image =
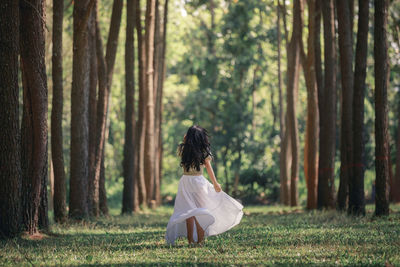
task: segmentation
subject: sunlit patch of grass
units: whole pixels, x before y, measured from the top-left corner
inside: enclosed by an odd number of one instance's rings
[[[221,235],[208,238],[204,247],[188,248],[186,239],[178,240],[176,246],[166,245],[164,239],[166,225],[172,212],[172,206],[164,206],[154,210],[147,210],[131,216],[114,216],[77,223],[70,222],[62,225],[56,224],[52,226],[52,234],[45,235],[41,240],[32,240],[24,236],[7,241],[0,241],[0,265],[96,265],[109,264],[122,265],[138,264],[185,265],[191,264],[206,265],[259,265],[266,264],[303,265],[307,264],[322,265],[382,265],[387,264],[400,265],[400,205],[391,205],[392,214],[385,218],[373,218],[373,206],[367,206],[367,217],[351,217],[335,211],[307,211],[302,208],[295,208],[276,206],[251,206],[244,209],[245,215],[240,225]]]

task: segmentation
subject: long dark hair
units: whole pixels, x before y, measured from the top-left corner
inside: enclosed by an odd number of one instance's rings
[[[200,172],[200,165],[205,163],[205,159],[209,156],[212,156],[210,147],[209,136],[207,130],[197,125],[194,125],[189,128],[187,132],[183,143],[180,144],[178,148],[178,152],[181,157],[181,161],[180,165],[187,171],[191,168],[193,168]]]

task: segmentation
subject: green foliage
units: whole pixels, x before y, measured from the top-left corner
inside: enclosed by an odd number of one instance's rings
[[[40,265],[128,265],[134,264],[179,266],[198,265],[326,265],[358,266],[391,264],[396,266],[400,264],[400,249],[398,241],[400,237],[399,223],[400,219],[400,206],[392,206],[395,212],[386,218],[372,218],[373,206],[367,206],[367,216],[362,218],[349,217],[336,211],[308,212],[292,208],[276,206],[253,206],[245,207],[245,214],[240,224],[224,234],[208,238],[204,247],[188,248],[186,240],[178,240],[177,245],[173,247],[166,245],[164,239],[166,226],[173,207],[162,207],[153,211],[148,211],[132,216],[118,216],[80,223],[55,224],[52,229],[54,233],[41,240],[30,240],[26,238],[17,238],[7,241],[0,241],[0,265],[5,266]]]

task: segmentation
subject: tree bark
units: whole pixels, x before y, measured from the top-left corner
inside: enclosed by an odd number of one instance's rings
[[[41,0],[28,2],[20,2],[20,50],[24,97],[23,98],[22,141],[21,151],[22,175],[23,221],[26,229],[31,235],[39,231],[39,216],[41,228],[46,228],[47,206],[47,190],[46,186],[47,178],[47,111],[47,81],[44,56],[45,54],[45,38],[44,34],[45,2]]]
[[[324,82],[322,69],[321,48],[321,27],[322,9],[323,1],[316,1],[315,6],[315,10],[314,21],[315,25],[314,30],[314,45],[315,65],[316,81],[317,85],[318,105],[319,107],[319,102],[321,97],[320,94],[323,89],[323,82]]]
[[[349,200],[348,213],[355,215],[365,215],[364,179],[364,171],[365,169],[363,155],[364,157],[364,140],[363,136],[364,128],[364,106],[365,84],[368,48],[368,32],[369,10],[369,1],[359,0],[358,28],[355,60],[354,81],[353,113],[353,132],[354,154],[353,176],[349,180]]]
[[[147,194],[147,199],[148,205],[153,200],[154,186],[154,165],[155,161],[154,156],[155,154],[154,139],[154,81],[153,77],[154,69],[153,63],[154,51],[154,40],[155,18],[155,0],[147,0],[146,17],[146,65],[146,85],[145,89],[146,95],[146,117],[145,145],[144,156],[144,172]]]
[[[398,97],[399,103],[398,102],[397,113],[398,118],[397,127],[396,147],[396,166],[393,185],[394,185],[393,193],[394,191],[393,197],[393,201],[396,202],[400,202],[400,97]]]
[[[147,197],[146,186],[144,176],[144,153],[145,129],[146,131],[145,124],[145,73],[144,69],[146,65],[145,62],[145,52],[142,32],[141,15],[140,4],[140,0],[135,0],[136,10],[136,26],[138,45],[138,54],[139,76],[139,94],[138,113],[136,140],[136,153],[135,158],[136,162],[136,171],[137,183],[139,199],[139,205],[147,206]]]
[[[135,130],[135,110],[134,105],[135,101],[134,66],[134,34],[135,12],[134,0],[127,0],[127,13],[126,32],[125,55],[125,93],[126,97],[125,114],[125,132],[124,155],[123,163],[124,181],[122,207],[122,213],[132,213],[134,210],[134,165],[135,160],[134,157],[134,142],[135,138],[134,134]]]
[[[375,150],[376,188],[376,194],[375,201],[376,207],[375,212],[376,216],[389,215],[389,197],[388,182],[389,172],[388,159],[389,155],[388,138],[388,113],[387,92],[389,81],[389,74],[387,33],[387,21],[389,1],[385,0],[381,1],[375,0],[374,29],[374,44],[375,76],[375,138],[376,146]]]
[[[99,185],[99,203],[101,214],[104,216],[108,216],[109,214],[108,206],[107,201],[106,189],[105,184],[105,166],[104,159],[105,161],[104,154],[103,155],[101,162],[100,176]],[[107,139],[108,133],[106,133],[106,141]]]
[[[70,187],[69,210],[69,217],[77,219],[82,219],[88,216],[88,166],[89,162],[88,155],[88,106],[89,84],[89,74],[88,39],[88,34],[87,30],[89,17],[94,4],[94,0],[82,0],[74,3],[73,18],[74,18],[73,29],[73,65],[71,97],[71,140],[70,163]]]
[[[324,86],[319,92],[320,135],[320,140],[319,147],[320,151],[319,155],[318,178],[318,208],[335,208],[335,188],[334,184],[335,172],[336,132],[336,112],[337,108],[336,85],[336,55],[335,32],[334,0],[328,1],[322,1],[323,22],[324,34]]]
[[[89,179],[89,199],[90,215],[96,217],[100,214],[99,205],[99,186],[101,167],[101,162],[103,157],[104,149],[107,114],[108,113],[109,97],[111,89],[112,78],[118,42],[119,32],[122,14],[123,0],[114,0],[110,26],[105,57],[103,55],[103,48],[100,30],[97,18],[96,21],[96,46],[98,65],[99,87],[99,91],[97,104],[96,137],[95,146],[96,148],[93,174]]]
[[[21,205],[20,201],[21,181],[20,140],[19,115],[19,104],[18,97],[19,93],[18,82],[18,71],[19,23],[19,7],[17,1],[8,0],[0,2],[0,121],[2,128],[0,132],[0,214],[0,227],[1,239],[5,237],[15,237],[21,230],[20,209]]]
[[[89,69],[90,69],[89,76],[90,74],[89,83],[89,116],[88,114],[89,122],[89,177],[93,177],[95,169],[96,142],[96,129],[97,117],[96,119],[97,111],[97,96],[98,74],[97,54],[96,43],[96,37],[97,1],[92,11],[89,21],[88,29],[89,35],[88,34],[89,57],[90,62]],[[88,193],[90,190],[90,182],[88,185]],[[88,203],[90,206],[91,202]],[[89,206],[89,210],[91,209]]]
[[[340,173],[340,182],[338,196],[338,210],[345,210],[348,197],[348,181],[353,175],[353,128],[352,124],[353,120],[353,75],[352,62],[353,58],[352,37],[352,32],[351,27],[353,18],[351,14],[347,0],[337,0],[337,11],[338,21],[339,43],[340,59],[341,79],[342,91],[341,108],[341,133],[340,156],[341,160]]]
[[[290,170],[290,206],[298,206],[298,191],[297,187],[299,171],[299,147],[298,124],[296,117],[297,108],[296,106],[298,95],[299,74],[300,62],[300,45],[303,25],[302,20],[303,5],[302,0],[295,0],[293,7],[293,33],[289,45],[287,69],[288,70],[287,99],[287,108],[288,124],[290,124],[290,134],[292,158]]]
[[[315,0],[308,0],[308,31],[307,54],[306,56],[303,49],[301,49],[303,71],[304,71],[307,90],[307,113],[306,132],[304,154],[304,169],[307,187],[307,209],[313,209],[317,208],[317,194],[318,172],[318,146],[319,132],[318,95],[315,66],[315,41],[316,37],[315,24],[315,4],[316,6]]]
[[[65,222],[67,214],[66,207],[66,182],[64,166],[63,147],[62,117],[63,109],[63,92],[62,43],[63,21],[64,5],[64,1],[60,0],[53,0],[53,32],[52,69],[53,93],[51,123],[51,151],[54,174],[54,196],[53,200],[54,214],[54,218],[56,222]]]
[[[290,205],[290,193],[289,195],[290,187],[289,170],[291,162],[291,156],[289,134],[290,126],[287,121],[287,113],[285,117],[284,112],[283,96],[282,87],[282,81],[280,70],[280,43],[281,39],[280,30],[280,15],[282,7],[279,0],[278,1],[278,20],[277,24],[278,28],[278,73],[279,84],[280,118],[280,137],[281,141],[280,158],[280,200],[282,204],[286,205]],[[286,30],[286,18],[284,13],[283,15],[285,34],[286,45],[285,46],[288,53],[288,44]],[[283,6],[285,6],[285,2],[283,2]],[[285,12],[286,8],[283,9]]]

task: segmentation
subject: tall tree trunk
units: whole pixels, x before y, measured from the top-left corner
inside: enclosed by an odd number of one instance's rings
[[[364,140],[363,136],[364,128],[364,104],[366,69],[367,65],[366,65],[368,50],[368,32],[369,10],[369,1],[359,0],[358,28],[355,60],[354,81],[353,113],[353,132],[354,154],[353,176],[349,180],[349,205],[348,210],[349,214],[360,215],[365,215],[364,179],[364,172],[365,168],[364,163]]]
[[[99,184],[101,172],[101,163],[103,155],[103,151],[105,146],[106,111],[109,98],[109,94],[107,82],[107,67],[103,52],[103,46],[102,39],[99,27],[98,18],[96,18],[96,48],[98,72],[98,79],[99,87],[97,104],[96,111],[97,112],[96,117],[95,143],[94,168],[91,173],[92,175],[89,179],[89,198],[90,216],[98,216],[100,211],[99,208]]]
[[[293,33],[289,45],[287,69],[288,74],[287,95],[287,106],[288,126],[290,123],[290,133],[291,145],[292,159],[290,173],[290,206],[298,206],[298,191],[297,187],[299,171],[299,146],[298,123],[296,117],[297,107],[296,107],[298,95],[299,74],[300,62],[300,45],[303,25],[302,20],[303,5],[302,0],[295,0],[293,7]]]
[[[159,107],[157,117],[158,115],[158,127],[159,129],[158,134],[158,138],[157,157],[159,162],[158,165],[158,184],[156,187],[156,200],[159,205],[161,205],[161,189],[162,177],[162,173],[163,145],[162,138],[163,104],[163,94],[164,82],[166,74],[166,63],[165,61],[167,44],[166,39],[167,34],[168,16],[168,8],[169,0],[165,0],[164,7],[163,20],[162,43],[161,57],[159,65],[160,65],[160,69],[158,77],[159,77],[158,86],[159,87],[158,91],[159,93],[157,101]]]
[[[53,201],[54,209],[54,218],[56,222],[61,222],[65,221],[67,215],[66,208],[66,182],[64,166],[63,149],[62,115],[63,111],[63,89],[62,46],[63,19],[64,7],[64,1],[60,0],[53,0],[53,32],[52,69],[53,91],[51,122],[51,151],[54,174],[54,197]]]
[[[160,90],[160,76],[162,71],[161,67],[162,47],[162,43],[160,11],[160,5],[159,0],[156,0],[155,7],[155,23],[154,46],[154,59],[153,57],[154,72],[153,76],[154,82],[153,86],[154,86],[155,122],[154,126],[155,128],[154,140],[155,146],[154,178],[154,200],[157,202],[154,204],[158,205],[160,198],[158,195],[160,187],[160,177],[159,166],[160,162],[159,155],[159,136],[160,132],[159,123],[159,112],[160,108],[159,104]]]
[[[135,120],[135,112],[134,105],[135,101],[134,66],[134,40],[135,6],[133,0],[127,0],[127,13],[126,32],[125,55],[125,93],[126,97],[125,114],[125,132],[124,155],[123,163],[124,181],[122,207],[122,213],[132,213],[134,210],[134,166],[135,158],[134,160]]]
[[[393,201],[396,202],[400,202],[400,97],[398,97],[397,116],[398,116],[397,127],[397,135],[395,143],[396,143],[396,166],[393,184],[394,187],[393,192]]]
[[[286,118],[286,124],[285,121],[284,108],[282,87],[281,68],[281,54],[280,47],[281,40],[280,23],[280,19],[281,9],[280,0],[278,0],[278,6],[277,10],[278,16],[277,25],[278,37],[278,81],[279,91],[280,123],[280,138],[281,142],[280,157],[280,200],[282,204],[286,205],[290,205],[290,196],[289,191],[290,189],[289,168],[291,160],[289,133],[287,127],[284,126],[287,125],[287,115]],[[288,45],[286,33],[286,27],[285,27],[286,47],[285,45],[287,51]],[[286,19],[284,22],[286,26]],[[285,5],[284,1],[283,3],[284,7]]]
[[[340,173],[340,182],[338,196],[338,210],[345,210],[348,196],[348,181],[353,175],[353,128],[352,124],[353,120],[353,75],[352,62],[353,58],[352,37],[352,32],[351,27],[353,18],[351,15],[350,9],[347,0],[337,0],[337,11],[338,21],[339,43],[340,59],[341,79],[342,91],[341,108],[341,133],[340,156],[341,160]]]
[[[89,35],[88,34],[89,57],[90,62],[89,67],[90,68],[89,75],[90,75],[89,82],[89,112],[88,116],[89,122],[89,173],[88,177],[93,177],[95,169],[96,140],[97,104],[97,96],[98,74],[97,56],[96,45],[96,32],[97,2],[91,13],[89,21],[88,29]],[[89,182],[88,187],[88,191],[89,193],[91,184]],[[89,205],[92,203],[89,201]],[[91,209],[89,206],[89,210]]]
[[[316,37],[315,24],[315,0],[308,0],[308,31],[307,54],[306,56],[303,49],[301,49],[301,54],[307,90],[307,113],[306,132],[304,154],[304,169],[307,186],[307,209],[313,209],[317,208],[317,194],[318,172],[318,147],[319,131],[318,96],[315,66],[315,41]]]
[[[155,0],[154,38],[154,42],[153,45],[154,49],[153,58],[153,66],[154,70],[153,75],[153,86],[154,116],[154,163],[153,188],[149,189],[152,191],[153,199],[152,197],[153,206],[158,206],[157,200],[156,189],[159,185],[159,171],[158,147],[159,135],[158,119],[159,107],[158,103],[159,93],[159,84],[158,86],[159,79],[161,58],[161,53],[162,45],[161,41],[160,12],[160,5],[159,0]]]
[[[136,140],[136,153],[135,157],[136,169],[137,173],[135,175],[137,178],[137,184],[139,196],[139,204],[145,206],[147,205],[147,198],[145,181],[144,176],[144,151],[145,129],[146,131],[145,124],[145,73],[144,69],[146,65],[145,62],[144,45],[142,31],[141,17],[140,0],[135,0],[136,10],[136,27],[138,43],[138,63],[139,69],[138,73],[139,79],[139,93],[138,114]]]
[[[19,104],[18,97],[19,93],[18,82],[18,71],[19,23],[19,8],[18,1],[6,0],[0,2],[0,122],[2,128],[0,132],[0,214],[0,232],[6,237],[12,237],[16,235],[21,231],[20,218],[20,209],[21,205],[20,201],[21,181],[20,140],[19,115]]]
[[[23,82],[24,100],[23,109],[21,158],[22,166],[22,178],[23,220],[26,230],[31,234],[38,232],[39,222],[39,216],[41,219],[40,224],[46,228],[46,220],[42,216],[47,217],[46,203],[43,197],[47,192],[45,183],[47,182],[47,131],[47,81],[44,56],[45,52],[44,19],[45,17],[45,2],[40,0],[29,2],[20,2],[20,45],[21,63]],[[42,206],[40,212],[38,206]]]
[[[147,194],[147,202],[150,203],[154,197],[154,165],[155,161],[154,157],[155,153],[154,140],[154,88],[154,81],[153,77],[154,69],[153,63],[154,51],[154,40],[155,18],[155,0],[147,0],[146,17],[146,85],[145,89],[146,93],[146,117],[145,145],[144,162],[144,171]]]
[[[378,216],[389,214],[389,197],[388,182],[389,172],[388,159],[389,155],[388,136],[388,113],[387,92],[389,81],[389,68],[387,50],[388,52],[387,33],[387,22],[389,1],[385,0],[381,1],[375,0],[374,29],[374,44],[375,76],[375,139],[376,145],[375,154],[376,184],[376,193],[375,202],[376,206],[375,213]]]
[[[101,162],[103,157],[104,149],[107,114],[108,112],[109,97],[111,89],[112,78],[118,42],[119,32],[122,14],[123,0],[114,0],[109,32],[105,58],[104,56],[101,35],[98,23],[98,19],[96,19],[96,45],[98,65],[99,87],[99,91],[97,105],[97,114],[95,144],[96,149],[93,174],[89,179],[89,199],[90,215],[97,216],[100,214],[99,205],[99,185],[101,169]]]
[[[71,140],[70,163],[70,186],[69,209],[69,216],[76,219],[82,219],[88,216],[88,147],[88,105],[89,83],[89,74],[88,41],[88,37],[87,28],[88,20],[95,2],[94,0],[82,0],[74,3],[73,17],[74,19],[73,27],[74,31],[73,36],[73,65],[71,97]]]
[[[322,1],[323,22],[324,34],[324,86],[319,92],[320,135],[320,141],[319,145],[320,151],[319,155],[318,178],[318,208],[335,208],[335,190],[334,181],[335,175],[334,171],[335,163],[336,141],[336,112],[337,108],[336,85],[336,55],[335,32],[334,0]]]

